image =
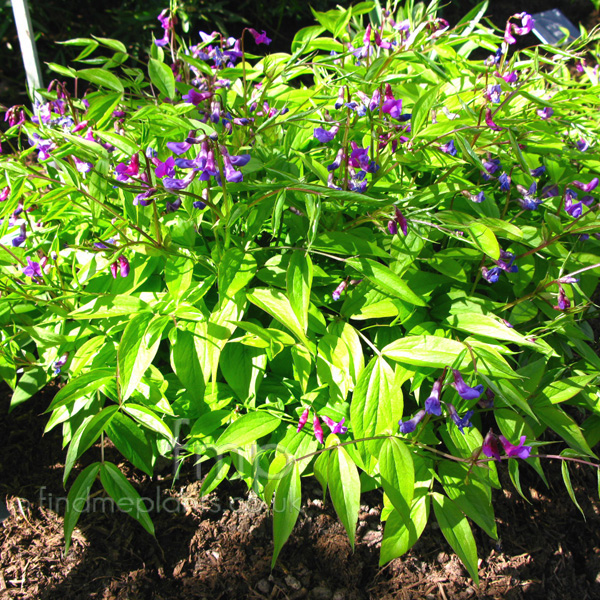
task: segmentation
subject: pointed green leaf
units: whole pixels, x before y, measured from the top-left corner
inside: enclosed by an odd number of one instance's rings
[[[251,442],[255,441],[261,437],[270,433],[276,429],[281,422],[280,418],[264,411],[247,413],[232,423],[218,439],[216,444],[220,449],[230,446],[234,448],[242,447]]]
[[[231,465],[231,458],[228,456],[220,456],[204,479],[199,495],[203,497],[210,493],[213,490],[224,480],[228,473]]]
[[[343,447],[339,446],[331,452],[328,468],[328,483],[333,504],[337,514],[345,528],[353,550],[355,543],[355,535],[360,503],[360,495],[361,485],[357,467]]]
[[[283,546],[289,537],[295,525],[300,511],[301,503],[301,482],[299,470],[296,463],[292,463],[287,472],[280,480],[276,490],[273,511],[274,549],[271,567],[273,568],[276,562],[278,556]]]
[[[295,251],[291,256],[287,271],[286,278],[287,294],[292,308],[303,331],[306,332],[308,325],[308,313],[313,277],[313,266],[309,255],[301,251]]]
[[[434,492],[432,498],[435,515],[442,532],[449,544],[456,553],[467,569],[476,585],[479,583],[477,549],[471,528],[466,518],[454,502],[444,495]]]
[[[415,477],[412,455],[403,442],[395,438],[388,438],[383,443],[379,458],[379,465],[383,488],[393,505],[400,514],[408,516],[412,503],[414,491]]]
[[[134,518],[152,535],[154,535],[154,527],[143,500],[119,469],[113,463],[105,462],[101,464],[100,472],[100,476],[103,487],[121,510]]]
[[[65,555],[67,554],[70,546],[72,534],[82,512],[88,499],[89,493],[92,486],[100,469],[100,463],[95,462],[85,468],[78,476],[71,487],[68,494],[64,522],[65,548]]]
[[[152,82],[158,89],[163,96],[173,99],[175,95],[175,80],[174,75],[170,67],[164,63],[154,58],[150,58],[148,68],[149,75]]]

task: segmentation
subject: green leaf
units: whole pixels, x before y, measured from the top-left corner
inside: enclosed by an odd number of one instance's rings
[[[267,353],[262,349],[242,344],[230,342],[226,344],[221,354],[220,367],[227,384],[231,387],[241,401],[245,402],[256,397],[259,387],[266,375]]]
[[[137,468],[152,476],[153,472],[152,457],[153,459],[153,448],[144,431],[130,418],[118,412],[107,425],[105,430],[110,439],[121,454]]]
[[[435,104],[440,90],[440,86],[435,86],[420,96],[416,102],[412,111],[411,130],[413,137],[417,135],[418,133],[426,123],[431,110]]]
[[[383,348],[382,355],[396,361],[404,363],[437,368],[443,368],[449,365],[453,365],[458,357],[463,353],[464,357],[454,368],[461,369],[466,367],[470,362],[470,357],[464,354],[466,348],[464,344],[454,340],[430,335],[421,336],[406,336],[395,341]]]
[[[294,462],[288,469],[286,473],[280,480],[276,490],[273,511],[274,548],[271,569],[275,564],[278,556],[283,546],[289,537],[296,523],[301,507],[301,480],[298,465]]]
[[[154,527],[143,500],[119,469],[113,463],[105,462],[101,464],[100,474],[101,482],[109,496],[113,499],[121,510],[134,518],[152,535],[154,535]]]
[[[391,295],[409,303],[419,306],[426,306],[426,302],[413,292],[400,276],[384,265],[367,258],[360,257],[347,259],[347,264],[358,271],[376,287]]]
[[[218,458],[216,462],[210,470],[203,481],[199,495],[200,497],[204,497],[217,487],[226,477],[229,471],[231,464],[231,457],[227,456]]]
[[[429,516],[430,498],[427,493],[421,493],[414,501],[407,520],[396,510],[392,511],[385,524],[383,538],[381,543],[380,558],[379,564],[382,566],[390,561],[403,555],[417,542],[424,530]]]
[[[11,397],[10,410],[29,399],[46,385],[48,379],[48,375],[43,367],[39,366],[34,366],[25,370],[19,379],[16,387]]]
[[[95,443],[112,419],[118,410],[119,406],[113,405],[103,409],[103,410],[92,417],[87,417],[76,431],[70,443],[65,461],[65,466],[63,478],[63,484],[65,484],[72,469],[77,459],[94,443]]]
[[[171,366],[192,400],[195,404],[199,404],[204,400],[205,386],[205,380],[201,364],[195,349],[195,337],[192,332],[185,330],[175,328],[169,333],[170,345],[170,356]]]
[[[492,505],[491,488],[476,477],[470,476],[469,468],[467,464],[447,460],[443,460],[438,468],[444,489],[449,497],[454,500],[464,513],[485,531],[492,539],[498,539],[494,513]]]
[[[480,222],[474,222],[469,225],[469,232],[476,246],[487,255],[494,260],[499,260],[500,256],[500,247],[495,235],[492,230]]]
[[[65,554],[67,554],[70,546],[73,531],[87,502],[90,490],[95,480],[100,469],[101,464],[96,462],[85,468],[78,476],[71,487],[68,494],[64,520]]]
[[[194,265],[190,259],[180,256],[170,257],[166,262],[164,276],[167,287],[172,297],[179,300],[189,288],[192,282]]]
[[[383,488],[396,510],[408,519],[413,499],[415,480],[414,466],[411,454],[404,443],[396,438],[389,438],[384,441],[379,458],[379,466]]]
[[[394,372],[386,360],[380,357],[374,357],[363,370],[358,379],[350,408],[350,420],[356,438],[368,437],[386,433],[391,434],[397,431],[398,421],[402,416],[403,406],[402,389],[394,389]],[[377,443],[372,443],[367,446],[370,452],[377,454],[381,442]],[[358,446],[364,461],[367,459],[367,453],[362,441]]]
[[[119,379],[119,384],[121,391],[121,400],[125,401],[135,391],[145,372],[152,362],[157,352],[163,331],[170,319],[168,316],[155,315],[145,312],[134,316],[126,326],[119,345],[117,356]]]
[[[286,276],[287,294],[292,308],[303,331],[306,332],[308,325],[308,314],[313,276],[313,266],[309,255],[299,250],[292,254],[288,267]]]
[[[578,502],[573,489],[568,465],[568,461],[562,459],[561,464],[561,470],[564,483],[568,493],[572,501],[581,513],[585,521],[586,519],[585,514]],[[578,456],[578,454],[569,449],[567,449],[561,452],[561,456]]]
[[[252,254],[243,252],[237,248],[230,248],[223,256],[219,265],[218,276],[218,286],[220,297],[224,298],[227,296],[232,297],[249,283],[256,273],[257,268],[257,264]]]
[[[267,288],[255,288],[251,293],[247,294],[248,300],[266,312],[289,329],[294,335],[308,347],[311,346],[302,328],[287,297],[279,290]]]
[[[148,66],[148,70],[151,81],[158,89],[162,95],[172,99],[174,98],[176,88],[174,75],[170,67],[161,61],[154,58],[150,58]]]
[[[76,76],[99,86],[107,88],[117,92],[124,93],[124,88],[122,82],[111,72],[105,69],[95,68],[90,68],[77,71]]]
[[[173,440],[173,434],[167,425],[152,410],[145,406],[130,403],[122,404],[122,410],[144,426],[164,437],[170,442]]]
[[[449,544],[456,553],[467,569],[475,584],[479,585],[477,549],[471,528],[466,518],[452,500],[445,496],[434,491],[432,497],[434,510],[438,523],[443,534]]]
[[[138,313],[146,310],[150,310],[150,306],[145,302],[138,298],[133,296],[123,295],[106,295],[91,301],[68,315],[75,318],[83,318],[94,319]]]
[[[344,448],[339,446],[331,452],[328,468],[328,480],[331,497],[335,509],[347,532],[352,547],[354,550],[356,528],[360,504],[360,493],[361,487],[359,475],[356,466]]]
[[[276,429],[281,422],[280,418],[264,411],[258,411],[243,415],[239,419],[232,423],[218,439],[216,444],[221,450],[225,447],[238,448],[255,441],[261,437],[270,433]]]
[[[560,408],[554,405],[541,405],[536,403],[533,407],[534,412],[539,419],[548,426],[568,443],[572,448],[595,458],[596,456],[589,446],[580,429],[573,419],[569,416]]]
[[[71,404],[81,397],[88,395],[115,379],[115,369],[94,369],[74,379],[71,379],[55,396],[46,412],[51,411],[59,407]]]

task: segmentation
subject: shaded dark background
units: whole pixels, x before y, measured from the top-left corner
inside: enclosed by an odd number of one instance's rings
[[[77,55],[77,48],[57,45],[57,42],[79,37],[101,36],[117,39],[124,43],[132,56],[145,60],[153,31],[156,37],[162,37],[162,31],[156,17],[168,4],[166,0],[35,0],[30,0],[30,9],[45,84],[55,77],[43,63],[48,62],[67,64]],[[309,7],[319,11],[331,10],[338,4],[348,6],[353,3],[328,0],[240,0],[186,0],[181,3],[179,29],[194,40],[199,29],[210,31],[217,29],[228,35],[238,36],[246,25],[266,32],[274,40],[268,50],[288,52],[293,35],[301,28],[316,23]],[[8,106],[18,103],[26,103],[25,78],[10,0],[0,0],[0,104]],[[523,10],[532,13],[558,7],[576,26],[580,21],[585,25],[595,21],[596,15],[591,0],[491,0],[488,12],[489,20],[503,29],[507,16]],[[442,8],[442,14],[452,25],[477,4],[477,0],[462,0],[448,3]],[[534,44],[536,40],[530,33],[526,43]]]

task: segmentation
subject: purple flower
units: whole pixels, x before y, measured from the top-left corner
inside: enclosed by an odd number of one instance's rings
[[[223,164],[223,168],[226,181],[234,183],[243,182],[243,175],[241,171],[237,171],[233,166],[229,156],[226,152],[222,153]]]
[[[510,84],[514,83],[517,81],[518,77],[516,72],[510,72],[503,76],[502,75],[502,79],[506,82]]]
[[[531,446],[525,446],[524,444],[527,436],[521,436],[520,439],[519,444],[515,446],[508,441],[504,436],[500,435],[499,439],[508,457],[513,458],[520,458],[524,460],[528,458],[532,450]]]
[[[492,84],[494,85],[489,85],[484,95],[490,102],[495,103],[500,103],[501,97],[501,92],[502,92],[500,84]]]
[[[339,300],[343,292],[347,287],[348,283],[347,280],[343,280],[333,292],[332,295],[332,299],[335,301]]]
[[[24,223],[20,225],[20,227],[19,234],[15,237],[13,238],[11,242],[13,247],[18,247],[22,245],[25,241],[27,236],[26,228],[26,224]]]
[[[337,100],[334,106],[335,109],[340,109],[344,104],[345,90],[346,90],[345,86],[341,86],[339,91]]]
[[[303,412],[299,419],[298,423],[297,432],[300,432],[305,425],[308,420],[310,410],[307,407]]]
[[[405,235],[406,237],[408,230],[408,224],[406,219],[398,208],[399,207],[395,206],[395,222],[399,225],[401,230],[404,236]]]
[[[549,184],[543,187],[542,190],[541,194],[542,198],[549,198],[558,196],[560,192],[559,191],[558,185],[554,184]]]
[[[76,170],[84,175],[89,172],[93,169],[93,164],[89,162],[84,161],[73,155],[72,157],[75,164]]]
[[[142,206],[146,206],[150,204],[149,198],[156,192],[156,188],[151,188],[146,191],[139,194],[134,198],[133,205],[137,206],[138,205]]]
[[[207,205],[203,202],[199,200],[193,202],[193,207],[196,209],[203,210],[206,206]]]
[[[470,400],[478,398],[483,392],[484,388],[482,384],[477,385],[473,388],[469,387],[464,381],[459,371],[453,368],[454,381],[453,386],[461,397],[466,400]]]
[[[451,417],[461,433],[464,434],[464,427],[471,427],[472,425],[470,419],[474,411],[470,410],[465,413],[464,417],[461,418],[458,414],[455,408],[451,403],[446,403]],[[483,392],[483,386],[477,386],[482,388]]]
[[[369,165],[368,148],[362,148],[358,147],[356,143],[352,141],[351,145],[352,147],[352,151],[350,156],[349,165],[353,167],[362,169],[367,170],[369,169]]]
[[[488,457],[492,457],[499,462],[501,460],[500,453],[500,448],[498,444],[498,440],[496,436],[491,429],[490,429],[484,440],[482,448],[483,454]]]
[[[175,174],[175,160],[171,155],[165,162],[155,159],[154,163],[156,166],[155,173],[156,177],[161,178],[166,176],[171,177]]]
[[[583,213],[583,205],[582,201],[574,203],[573,200],[577,198],[578,194],[569,188],[567,188],[564,198],[564,206],[565,210],[568,214],[574,218],[579,218]]]
[[[344,158],[344,153],[343,149],[340,149],[337,154],[335,160],[334,158],[334,162],[327,166],[327,169],[330,173],[340,167],[341,163]]]
[[[340,434],[342,435],[348,432],[348,428],[342,424],[344,424],[345,418],[342,418],[340,422],[335,422],[330,418],[326,416],[322,416],[322,418],[325,423],[329,428],[332,434]]]
[[[180,208],[182,203],[182,199],[178,197],[172,202],[167,201],[166,204],[165,211],[166,213],[170,213],[174,212]]]
[[[492,160],[487,160],[483,162],[485,170],[481,172],[482,177],[486,180],[490,180],[492,175],[501,168],[500,159],[490,159]]]
[[[499,280],[499,276],[501,271],[500,267],[493,267],[489,269],[484,266],[481,268],[482,276],[487,282],[492,284],[495,283]]]
[[[585,139],[581,138],[576,142],[577,149],[578,148],[581,152],[585,152],[589,148],[589,144]]]
[[[597,177],[594,177],[589,183],[585,184],[579,181],[572,181],[572,185],[585,192],[589,192],[593,190],[598,186],[599,180]]]
[[[191,143],[183,142],[180,143],[176,142],[168,142],[167,147],[175,154],[179,156],[187,151],[191,147]]]
[[[169,9],[164,9],[157,18],[161,24],[164,30],[164,34],[163,38],[159,40],[155,40],[155,44],[162,47],[169,43],[169,32],[173,27],[173,21],[170,15]]]
[[[537,185],[534,181],[528,189],[520,185],[517,185],[517,190],[521,193],[522,197],[517,199],[519,203],[524,210],[536,210],[541,203],[542,203],[542,199],[536,199],[532,196],[536,193]]]
[[[563,311],[567,310],[571,307],[571,303],[564,290],[562,286],[559,283],[559,287],[558,304],[552,308]]]
[[[513,264],[516,256],[512,253],[501,249],[499,258],[496,262],[499,268],[507,272],[518,272],[518,267]]]
[[[171,192],[178,191],[187,188],[193,179],[195,172],[193,171],[183,179],[169,178],[171,177],[165,177],[162,182],[165,189]]]
[[[314,137],[318,139],[319,142],[323,143],[327,143],[332,141],[335,137],[339,130],[339,125],[334,125],[329,132],[323,128],[319,127],[314,129]]]
[[[532,177],[539,177],[545,173],[546,169],[547,168],[543,165],[542,165],[538,167],[537,168],[530,171]]]
[[[42,271],[39,263],[31,260],[31,259],[28,255],[27,260],[28,265],[23,268],[23,274],[33,279],[38,277],[42,277]]]
[[[69,354],[68,352],[65,352],[61,357],[54,362],[52,366],[54,370],[54,375],[56,376],[60,373],[62,368],[67,362]]]
[[[554,111],[552,107],[544,107],[543,109],[539,109],[536,111],[539,117],[543,120],[547,120],[553,115]]]
[[[439,146],[439,150],[452,156],[456,156],[457,152],[455,145],[453,140],[451,140],[441,146]]]
[[[426,414],[426,410],[419,410],[413,418],[405,421],[399,420],[399,431],[403,434],[407,434],[413,432],[420,421],[424,418]]]
[[[376,88],[371,97],[368,107],[370,111],[373,111],[379,108],[381,98],[381,94],[379,88]]]
[[[439,399],[442,386],[442,381],[439,379],[434,382],[432,391],[430,396],[426,399],[425,404],[425,409],[427,413],[439,416],[441,415],[441,408],[440,399]]]
[[[506,192],[510,190],[511,179],[509,175],[505,172],[504,172],[499,176],[498,180],[500,184],[500,190]]]
[[[480,398],[478,401],[479,406],[484,409],[492,409],[494,406],[495,393],[488,387],[485,392],[485,397]],[[513,327],[507,321],[503,320],[508,327]]]
[[[246,29],[251,33],[255,40],[256,44],[263,44],[268,45],[270,44],[272,40],[271,39],[267,37],[266,33],[264,30],[260,33],[258,33],[255,29],[251,28]]]
[[[392,98],[386,98],[382,105],[382,112],[391,115],[389,116],[395,119],[398,119],[402,113],[402,99],[396,99]]]
[[[212,93],[207,91],[203,92],[198,92],[192,87],[187,94],[182,96],[182,99],[189,103],[193,104],[194,106],[198,106],[201,102],[211,97]]]
[[[323,444],[324,442],[324,436],[323,432],[318,415],[316,413],[314,416],[313,423],[314,433],[315,437],[319,443]]]
[[[503,53],[501,49],[502,48],[498,48],[495,53],[494,55],[489,55],[487,59],[484,61],[486,66],[491,66],[499,64],[501,60]]]
[[[239,167],[243,167],[244,166],[249,162],[251,158],[251,154],[244,154],[240,155],[234,155],[229,157],[232,165]]]

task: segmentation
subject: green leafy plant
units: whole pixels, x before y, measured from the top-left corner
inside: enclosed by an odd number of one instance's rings
[[[480,23],[488,3],[478,4],[453,30],[437,16],[435,2],[394,7],[366,1],[349,8],[315,13],[318,24],[298,31],[287,54],[252,55],[270,41],[264,32],[247,29],[239,40],[201,32],[201,41],[190,47],[179,37],[168,9],[159,18],[165,35],[152,44],[147,67],[131,66],[125,46],[105,38],[73,40],[82,61],[98,50],[111,55],[83,68],[52,66],[60,77],[76,80],[77,97],[55,82],[33,114],[14,106],[7,114],[11,127],[2,141],[0,271],[2,344],[0,373],[13,389],[13,408],[57,376],[65,382],[48,408],[48,430],[61,426],[66,447],[65,485],[82,453],[108,438],[132,465],[151,475],[158,456],[172,456],[177,432],[184,432],[184,455],[213,462],[201,488],[204,495],[231,476],[244,480],[274,511],[274,564],[300,513],[302,480],[314,475],[328,494],[353,546],[361,492],[379,488],[384,492],[382,564],[404,553],[420,538],[432,512],[446,538],[477,582],[477,552],[471,523],[497,538],[491,491],[500,487],[498,469],[506,466],[518,493],[523,462],[545,479],[542,458],[560,458],[571,495],[568,463],[597,464],[593,447],[600,438],[597,386],[600,364],[589,319],[598,317],[594,299],[600,261],[597,185],[597,72],[578,60],[597,38],[590,33],[567,50],[540,46],[515,52],[511,41],[531,31],[532,19],[524,13],[511,18],[502,37]],[[119,469],[103,458],[83,469],[71,484],[65,519],[66,547],[85,501],[97,479],[121,508],[153,532],[146,505]]]

